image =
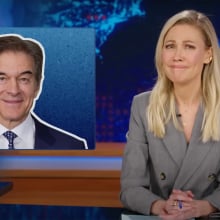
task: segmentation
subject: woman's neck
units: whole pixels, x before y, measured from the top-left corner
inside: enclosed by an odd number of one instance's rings
[[[174,90],[174,94],[177,101],[177,104],[180,106],[187,106],[198,105],[200,103],[201,97],[201,89],[191,88],[185,89],[187,88],[175,88]]]

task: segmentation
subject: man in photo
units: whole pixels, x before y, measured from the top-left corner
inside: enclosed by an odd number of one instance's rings
[[[23,38],[22,36],[13,34],[0,36],[0,149],[87,149],[87,141],[83,138],[82,138],[51,125],[40,119],[32,110],[36,100],[41,92],[44,70],[45,54],[42,45],[37,41],[30,38]]]

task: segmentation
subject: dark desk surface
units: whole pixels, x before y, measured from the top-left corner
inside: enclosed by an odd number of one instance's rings
[[[121,220],[121,215],[122,209],[118,208],[110,208],[90,207],[60,206],[26,205],[0,205],[0,219],[5,220]]]
[[[135,214],[131,212],[130,213],[126,210],[122,208],[117,208],[95,207],[91,207],[69,206],[59,206],[37,205],[0,205],[0,219],[5,220],[157,220],[161,219],[155,216],[147,216]],[[220,218],[198,218],[198,220],[219,220]]]

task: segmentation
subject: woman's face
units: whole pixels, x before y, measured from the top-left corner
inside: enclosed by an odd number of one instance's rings
[[[162,58],[163,68],[167,77],[176,85],[182,85],[200,83],[201,81],[201,76],[204,64],[206,64],[210,62],[211,53],[211,49],[205,46],[204,39],[201,32],[195,27],[191,25],[185,24],[177,24],[170,29],[165,37],[163,46],[162,51]]]

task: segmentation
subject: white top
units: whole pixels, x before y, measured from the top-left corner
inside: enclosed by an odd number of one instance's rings
[[[35,124],[33,119],[30,114],[29,114],[27,118],[19,125],[10,131],[13,131],[17,136],[14,140],[14,148],[17,149],[34,149],[35,137]],[[3,135],[3,133],[7,131],[8,129],[4,127],[4,126],[0,124],[0,149],[8,149],[8,141]]]

